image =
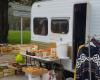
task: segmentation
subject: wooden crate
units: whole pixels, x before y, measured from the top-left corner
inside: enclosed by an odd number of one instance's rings
[[[0,77],[1,79],[4,75],[3,71],[0,71]]]
[[[3,70],[4,76],[5,77],[7,76],[11,76],[15,75],[15,71],[16,70],[12,69],[7,68],[9,69],[5,69]]]
[[[36,67],[23,67],[22,70],[23,72],[27,73],[38,76],[41,75],[42,75],[48,72],[48,70],[44,68]]]

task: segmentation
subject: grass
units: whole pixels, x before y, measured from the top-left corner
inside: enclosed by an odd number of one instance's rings
[[[21,35],[20,31],[9,31],[8,38],[8,43],[15,44],[20,44],[21,42],[21,37],[20,39]],[[28,44],[26,43],[30,43],[30,31],[23,31],[23,43]]]

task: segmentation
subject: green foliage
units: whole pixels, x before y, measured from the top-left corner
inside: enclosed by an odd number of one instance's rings
[[[20,35],[21,35],[20,31],[9,31],[8,38],[8,43],[15,44],[20,44],[21,43],[20,40]],[[23,31],[23,42],[26,43],[30,43],[30,31]]]

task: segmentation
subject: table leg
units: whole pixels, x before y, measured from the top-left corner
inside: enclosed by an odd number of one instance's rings
[[[3,50],[2,52],[2,47],[1,45],[0,52],[0,56],[2,56]]]
[[[25,59],[26,57],[26,66],[28,66],[27,63],[28,63],[28,59],[26,55]]]
[[[30,56],[30,63],[32,67],[32,60]]]

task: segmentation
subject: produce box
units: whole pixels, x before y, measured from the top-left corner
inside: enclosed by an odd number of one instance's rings
[[[12,76],[15,75],[15,70],[13,69],[7,68],[9,69],[5,69],[3,70],[4,76],[4,77],[8,76]]]
[[[8,76],[12,76],[15,75],[15,70],[6,66],[0,66],[0,78]]]
[[[6,66],[0,66],[0,78],[4,77],[4,73],[3,70],[8,67]]]
[[[4,77],[11,76],[12,76],[16,73],[14,72],[5,72],[4,75]]]
[[[3,71],[0,71],[0,78],[2,78],[4,76]]]
[[[28,73],[34,75],[38,76],[36,75],[42,75],[48,72],[48,70],[44,68],[37,67],[33,67],[29,66],[31,67],[23,67],[22,70],[23,72]]]

